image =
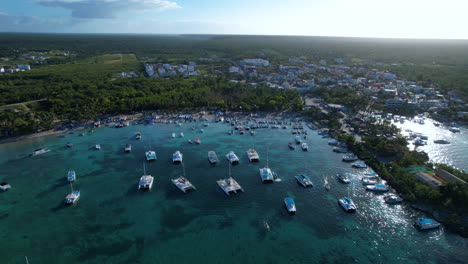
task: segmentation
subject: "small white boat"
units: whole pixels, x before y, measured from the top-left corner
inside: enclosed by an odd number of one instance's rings
[[[190,138],[188,141],[189,144],[193,144],[193,142]]]
[[[171,138],[173,138],[177,137],[176,136],[175,132],[174,134],[173,132],[171,136],[173,137]]]
[[[183,156],[181,152],[180,151],[176,151],[172,156],[173,163],[182,163],[183,159]]]
[[[363,180],[363,185],[373,185],[378,184],[378,177],[374,176],[365,176],[364,178],[363,176],[362,182]]]
[[[302,140],[301,142],[301,137],[300,136],[296,136],[295,139],[296,144],[301,144]]]
[[[0,183],[0,191],[5,191],[11,188],[10,184],[7,183],[7,182],[4,182]]]
[[[359,161],[354,163],[353,162],[352,167],[357,168],[367,168],[367,166],[363,161]]]
[[[195,140],[194,140],[196,144],[201,144],[201,139],[199,138],[195,138]]]
[[[208,158],[211,164],[215,164],[219,162],[219,160],[215,152],[216,151],[208,151]]]
[[[135,134],[135,138],[139,140],[140,138],[141,140],[142,136],[140,132],[138,132]]]
[[[50,152],[50,150],[49,149],[41,148],[39,149],[37,149],[33,151],[33,152],[29,154],[30,157],[34,157],[37,156]]]
[[[377,184],[373,185],[368,185],[366,186],[366,190],[377,192],[386,192],[390,191],[390,187],[387,186],[383,184]]]
[[[73,170],[69,171],[68,172],[67,177],[67,181],[70,182],[74,182],[76,179],[76,172]]]
[[[439,144],[450,144],[450,141],[446,140],[442,140],[444,139],[440,140],[434,140],[434,143]]]
[[[266,167],[264,168],[260,168],[259,171],[261,178],[263,183],[267,182],[269,183],[273,183],[274,181],[274,176],[270,168]]]
[[[404,199],[399,196],[395,194],[389,194],[384,197],[384,201],[389,204],[397,204],[402,202],[403,200]]]
[[[128,152],[126,153],[131,152],[132,147],[131,144],[127,144],[125,147],[125,152]]]
[[[308,151],[308,147],[307,143],[303,142],[301,145],[302,150],[307,151]]]
[[[180,137],[184,137],[184,133],[182,132],[180,132]]]
[[[351,199],[347,197],[346,197],[339,199],[339,203],[346,212],[350,213],[355,212],[357,208]]]
[[[449,130],[450,131],[454,133],[456,133],[460,132],[460,129],[457,127],[450,127]]]
[[[287,197],[285,199],[284,197],[284,201],[287,211],[291,214],[295,214],[296,212],[296,206],[293,198]]]
[[[101,145],[100,144],[96,144],[95,147],[96,150],[100,150],[101,149]]]
[[[342,158],[343,161],[348,162],[353,162],[358,160],[358,157],[353,154],[347,154],[349,155],[344,155]]]
[[[349,184],[350,182],[349,178],[344,174],[339,173],[335,175],[337,176],[337,177],[342,183]]]

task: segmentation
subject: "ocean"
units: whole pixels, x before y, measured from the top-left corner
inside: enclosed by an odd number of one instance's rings
[[[353,169],[350,164],[341,161],[342,154],[333,153],[326,140],[310,129],[306,141],[310,151],[290,150],[286,144],[295,140],[290,129],[257,129],[255,136],[226,133],[231,126],[211,121],[208,127],[202,126],[203,122],[185,123],[180,127],[174,124],[132,125],[127,128],[102,127],[82,136],[77,132],[31,139],[0,145],[0,181],[11,183],[12,189],[0,194],[0,263],[25,263],[25,255],[33,263],[254,263],[463,263],[468,259],[467,240],[443,228],[420,233],[413,226],[414,219],[427,216],[410,208],[408,204],[390,205],[384,203],[383,195],[366,192],[360,180],[368,169]],[[246,191],[229,197],[217,186],[216,180],[228,177],[229,167],[225,156],[231,149],[240,157],[240,164],[231,167],[232,175]],[[172,165],[171,155],[178,149],[183,153],[186,176],[198,189],[186,194],[177,189],[169,179],[183,175],[182,165]],[[67,170],[76,170],[77,180],[73,187],[81,191],[81,199],[73,206],[65,206],[63,200],[70,191],[66,178]],[[267,159],[271,168],[279,174],[281,182],[262,184],[258,169],[266,165]],[[138,190],[137,185],[145,164],[146,173],[156,177],[152,191],[144,192]],[[337,203],[338,199],[345,196],[352,197],[358,208],[355,214],[346,214]],[[315,187],[306,189],[299,185],[293,176],[304,172],[311,177]],[[292,216],[287,213],[283,201],[284,197],[294,197],[298,212]],[[261,162],[249,163],[246,150],[253,147],[259,152]],[[216,151],[221,162],[215,166],[209,164],[206,153],[210,150]],[[41,147],[51,149],[49,153],[33,158],[27,157],[30,152]],[[150,163],[145,160],[144,152],[151,149],[156,151],[159,160]],[[334,175],[339,172],[349,173],[351,184],[341,184]],[[441,153],[461,168],[468,166],[466,161]],[[201,138],[202,144],[188,144],[187,139]],[[124,146],[132,143],[132,153],[124,153]],[[326,177],[332,188],[328,192],[323,185]],[[142,140],[136,140],[134,136],[135,132],[142,132]],[[71,148],[64,147],[67,141],[75,145]],[[101,144],[101,150],[94,150],[95,143]],[[268,222],[270,230],[265,229],[264,222]]]

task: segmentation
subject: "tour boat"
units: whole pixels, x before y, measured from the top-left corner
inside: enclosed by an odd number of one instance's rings
[[[77,202],[80,197],[80,192],[79,190],[75,191],[73,190],[72,183],[70,183],[71,191],[65,198],[65,203],[68,205],[75,204],[73,203]]]
[[[287,197],[285,199],[284,197],[284,201],[287,211],[291,214],[295,214],[296,212],[296,206],[293,198]]]
[[[247,151],[248,157],[251,163],[252,162],[258,162],[259,160],[259,156],[257,152],[255,151],[257,150],[252,149],[248,149]]]
[[[301,174],[296,176],[295,177],[300,184],[304,187],[313,187],[313,184],[309,176],[305,174]]]
[[[350,182],[349,178],[344,174],[340,173],[339,173],[335,175],[337,176],[337,177],[342,183],[349,184]]]
[[[182,153],[180,151],[176,151],[172,156],[173,163],[182,163],[183,157]]]
[[[230,151],[226,156],[227,158],[230,162],[230,164],[238,164],[239,162],[239,160],[235,153],[232,151]]]
[[[140,132],[138,132],[135,134],[135,138],[137,139],[141,139],[142,136]]]
[[[390,189],[391,188],[383,184],[376,184],[374,185],[368,185],[366,186],[366,190],[377,192],[388,192]]]
[[[399,196],[394,194],[389,194],[384,197],[384,201],[389,204],[397,204],[402,202],[403,200],[404,199]]]
[[[219,162],[219,160],[215,152],[216,151],[208,151],[208,158],[211,164],[215,164]]]
[[[419,218],[415,221],[414,226],[419,230],[426,230],[438,228],[440,227],[440,223],[439,223],[433,219],[423,218]]]
[[[145,153],[145,154],[147,161],[152,161],[157,160],[157,156],[155,151],[150,150],[146,152]]]
[[[39,149],[37,149],[33,151],[33,152],[29,154],[30,157],[34,157],[50,152],[50,150],[49,149],[41,148]]]
[[[345,211],[350,213],[355,212],[357,208],[351,199],[347,197],[345,197],[340,199],[339,198],[339,203]]]
[[[67,181],[70,182],[74,182],[76,179],[76,172],[73,170],[69,171],[68,172],[67,177]]]
[[[308,147],[307,142],[306,144],[305,142],[301,144],[301,146],[302,150],[307,151],[308,151]]]

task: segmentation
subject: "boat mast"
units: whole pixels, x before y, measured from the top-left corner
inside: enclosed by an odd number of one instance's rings
[[[145,164],[146,163],[143,163],[144,167],[144,175],[146,175]]]
[[[231,175],[231,164],[229,161],[229,178],[233,177]]]
[[[73,193],[72,181],[71,183],[70,181],[71,191]]]
[[[185,168],[184,163],[182,163],[183,172],[183,176],[185,179]]]
[[[27,256],[25,256],[25,258],[26,264],[30,264],[29,263]]]

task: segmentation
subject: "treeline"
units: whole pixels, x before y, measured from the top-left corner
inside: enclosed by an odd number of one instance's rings
[[[15,135],[32,132],[40,126],[49,124],[51,117],[73,121],[93,119],[102,115],[108,114],[127,113],[136,111],[161,109],[170,110],[191,109],[204,107],[209,108],[244,110],[250,111],[263,110],[302,110],[302,101],[298,94],[292,91],[275,89],[267,87],[259,87],[255,88],[241,83],[232,83],[222,78],[162,79],[138,78],[113,80],[71,79],[61,79],[31,80],[23,76],[22,85],[18,83],[6,92],[3,92],[5,100],[22,100],[26,101],[41,98],[48,98],[47,110],[30,114],[10,112],[0,114],[0,121],[3,130],[9,131],[9,135]],[[43,124],[45,115],[47,122]]]

